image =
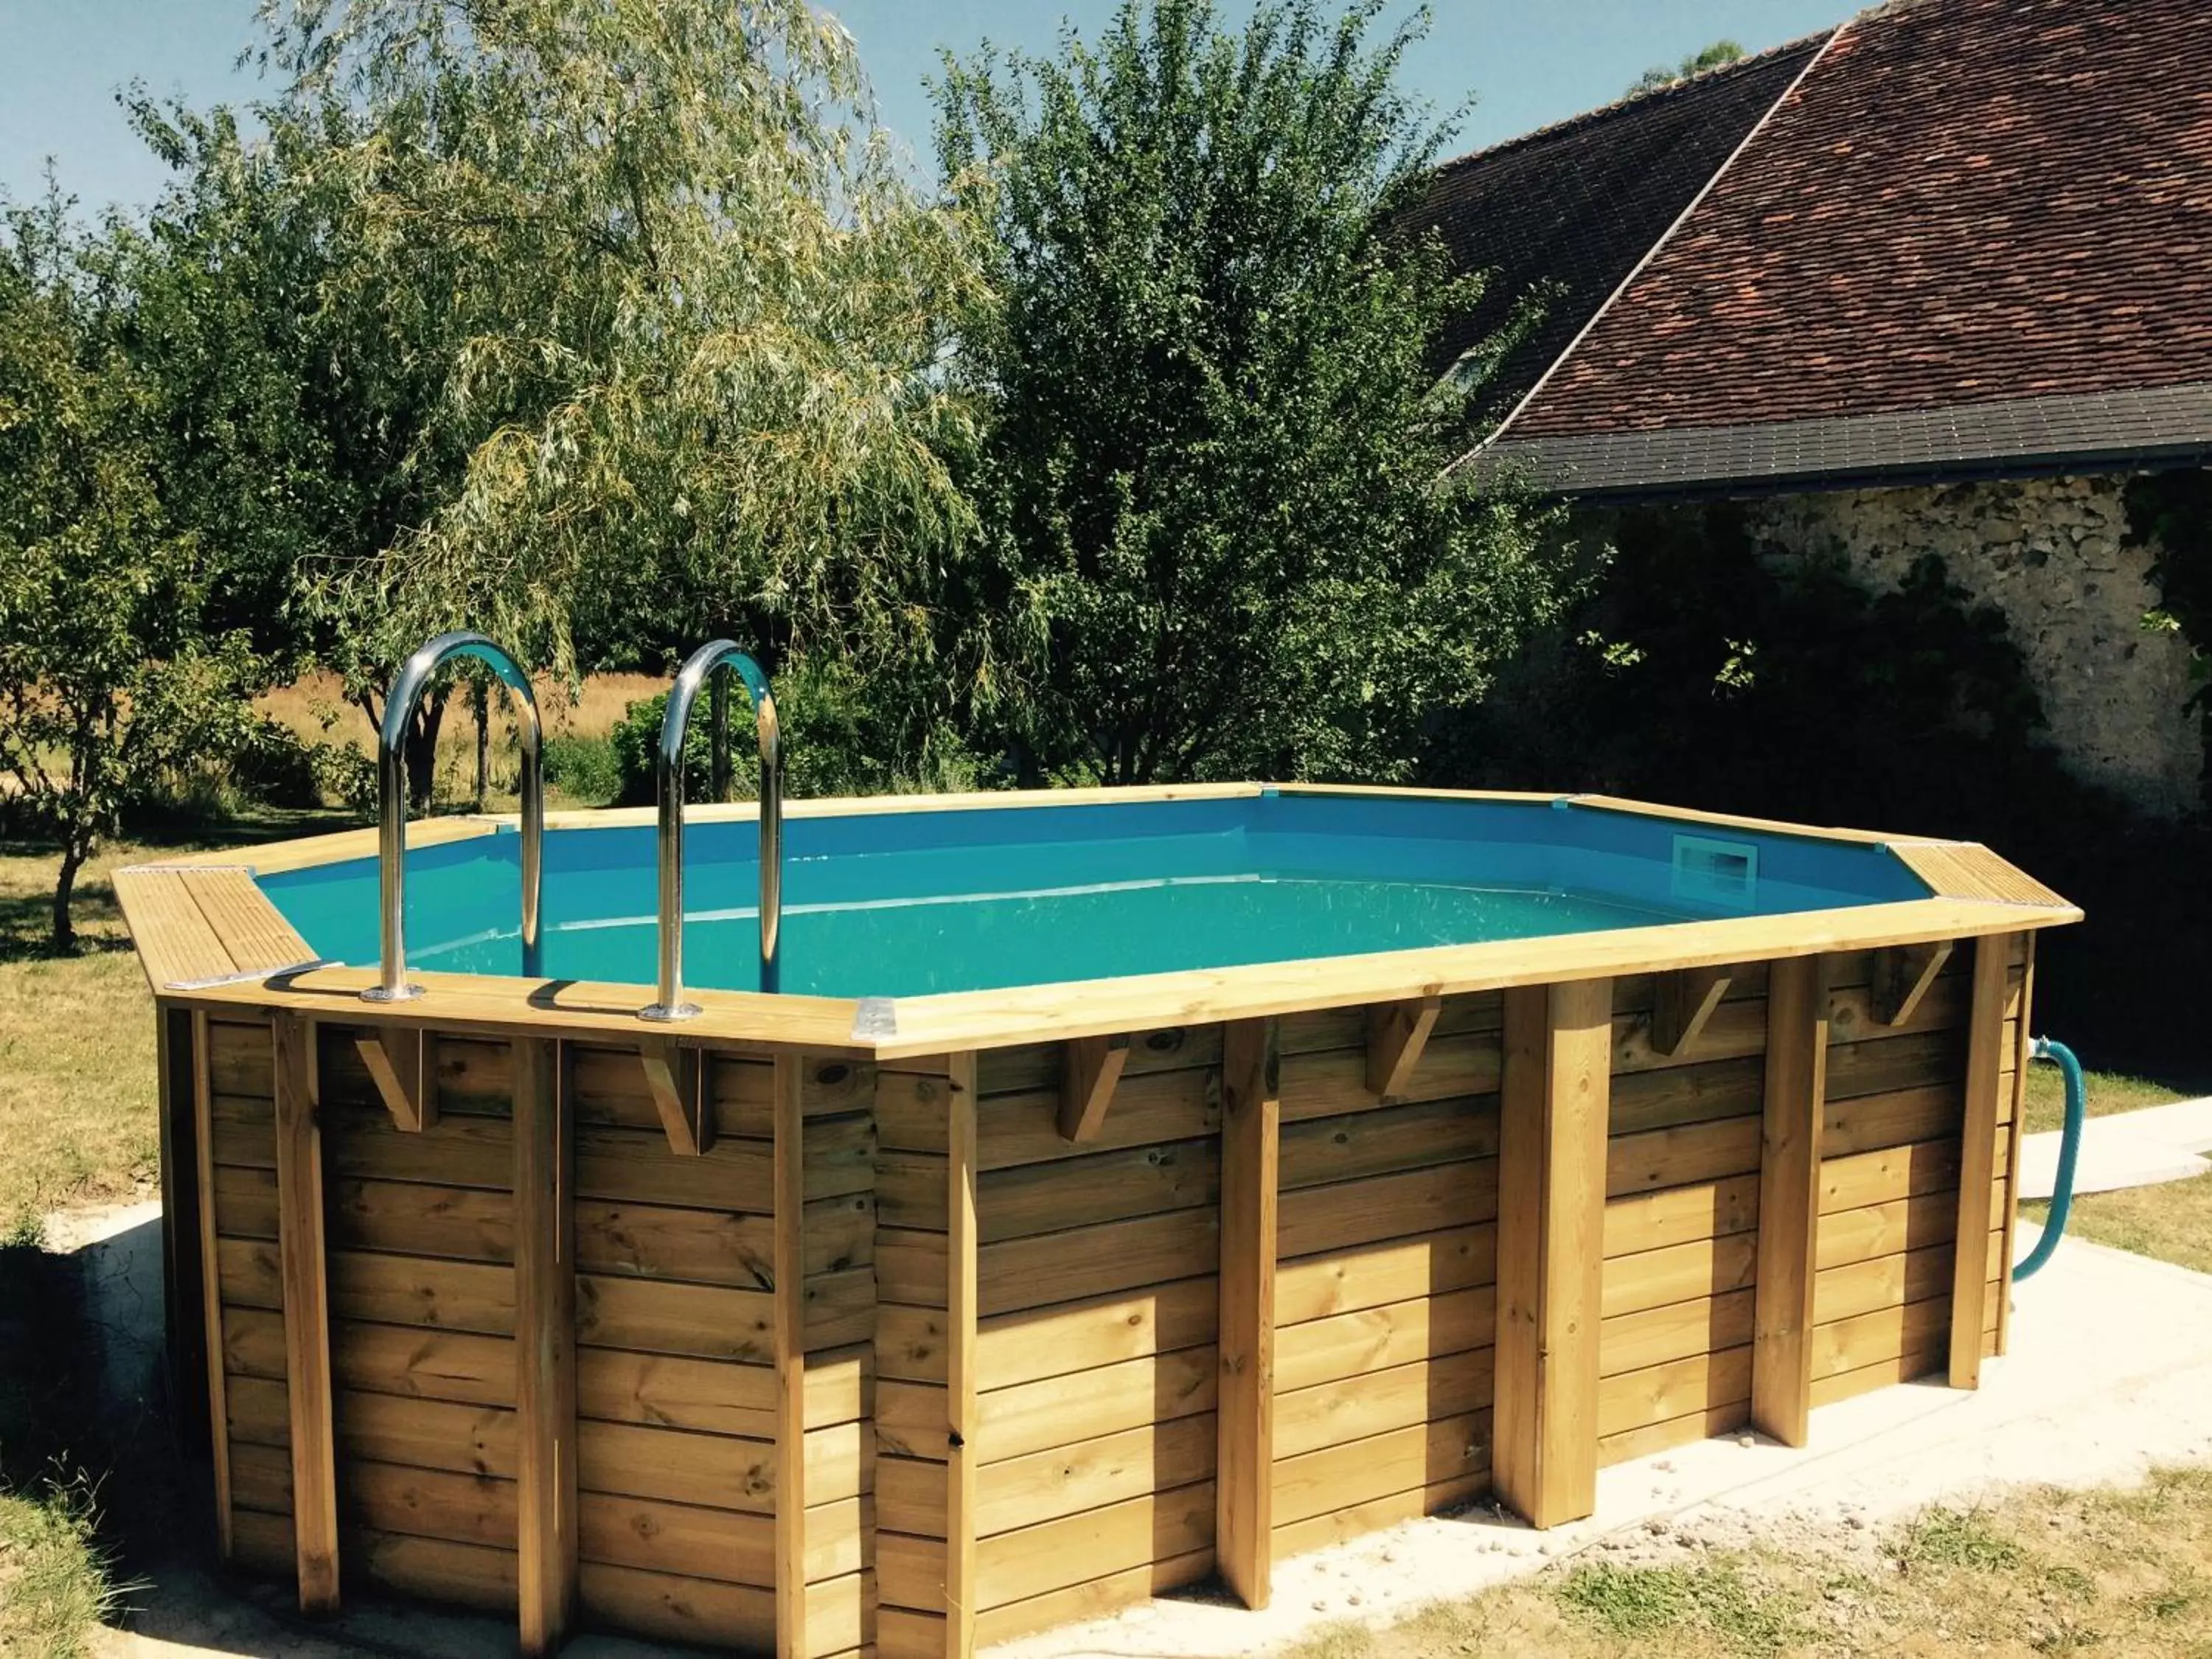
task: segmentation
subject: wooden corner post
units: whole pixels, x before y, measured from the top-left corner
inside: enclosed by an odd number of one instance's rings
[[[518,1595],[520,1650],[532,1659],[557,1652],[573,1625],[576,1601],[578,1534],[573,1113],[567,1044],[547,1039],[517,1038],[513,1046],[518,1486]]]
[[[1811,1395],[1820,1136],[1825,1110],[1829,1010],[1825,957],[1816,955],[1777,960],[1770,969],[1754,1303],[1751,1419],[1754,1428],[1791,1447],[1807,1443]]]
[[[1954,1388],[1977,1388],[1979,1382],[1984,1326],[1990,1312],[1987,1279],[1989,1239],[1992,1226],[1996,1138],[2004,1108],[2002,1077],[2009,960],[2014,945],[2014,935],[1982,937],[1975,945],[1960,1168],[1948,1377]]]
[[[1267,1607],[1271,1595],[1274,1304],[1280,1103],[1278,1023],[1261,1019],[1232,1022],[1224,1029],[1219,1237],[1216,1530],[1218,1569],[1233,1593],[1250,1609]]]
[[[319,1117],[315,1037],[312,1024],[295,1015],[273,1015],[273,1082],[280,1262],[287,1371],[299,1603],[308,1613],[336,1611],[339,1597],[332,1386],[330,1356],[322,1156]]]
[[[1493,1467],[1500,1499],[1539,1528],[1587,1516],[1595,1509],[1603,1238],[1612,1039],[1610,980],[1510,988],[1505,994],[1500,1134]]]
[[[976,1351],[978,1311],[977,1142],[977,1056],[971,1050],[951,1056],[947,1082],[948,1216],[946,1300],[946,1380],[947,1445],[945,1580],[945,1644],[948,1659],[966,1659],[974,1652],[977,1608],[975,1432],[978,1420]]]
[[[803,1055],[779,1051],[773,1060],[773,1351],[776,1375],[777,1437],[774,1559],[776,1659],[802,1659],[810,1651],[806,1632],[805,1382]]]

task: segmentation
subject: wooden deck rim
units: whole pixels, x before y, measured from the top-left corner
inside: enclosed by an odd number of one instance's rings
[[[709,991],[693,994],[703,1012],[675,1033],[689,1043],[767,1054],[789,1050],[890,1059],[1592,978],[1970,938],[2074,923],[2083,914],[2071,904],[2023,902],[2021,892],[2046,890],[1978,843],[1897,841],[1897,848],[1972,848],[1974,857],[1945,865],[1989,870],[1989,879],[1955,879],[1928,899],[1554,936],[918,997],[892,1000],[891,1030],[856,1026],[857,1000]],[[641,1035],[637,1012],[653,999],[651,987],[417,971],[428,997],[401,1006],[361,1002],[374,969],[331,965],[274,978],[182,988],[179,981],[297,964],[311,955],[303,940],[288,963],[271,961],[270,940],[299,938],[258,887],[238,879],[240,853],[228,849],[117,872],[116,889],[156,997],[200,1006],[309,1014],[365,1025],[392,1024],[501,1035],[550,1030],[619,1042]],[[1234,784],[1003,793],[792,803],[793,816],[818,816],[1255,796],[1267,790],[1475,800],[1557,800],[1567,805],[1888,847],[1894,838],[1664,808],[1607,798],[1294,785]],[[263,874],[357,858],[374,848],[374,831],[355,830],[253,849],[252,868]],[[438,844],[498,832],[501,819],[448,817],[410,827],[412,845]],[[224,875],[224,901],[180,916],[169,890],[196,872]],[[629,811],[556,816],[550,826],[568,830],[650,822],[650,815]],[[703,820],[750,818],[751,802],[699,810]]]

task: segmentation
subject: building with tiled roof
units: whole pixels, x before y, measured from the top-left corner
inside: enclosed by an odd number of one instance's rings
[[[2197,804],[2203,743],[2189,714],[2189,646],[2140,627],[2158,602],[2150,550],[2133,543],[2122,494],[2130,475],[2212,461],[2212,0],[1896,0],[1823,34],[1443,167],[1412,219],[1440,236],[1462,268],[1492,272],[1481,309],[1439,347],[1440,367],[1495,330],[1528,295],[1547,303],[1542,325],[1497,370],[1498,425],[1467,462],[1586,502],[1747,497],[1777,554],[1840,553],[1867,577],[1893,576],[1923,550],[1942,551],[1954,580],[2002,607],[2037,675],[2053,740],[2080,772],[2162,812]]]

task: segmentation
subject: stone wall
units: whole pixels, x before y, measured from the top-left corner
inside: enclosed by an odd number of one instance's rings
[[[1869,586],[1893,588],[1923,554],[1940,555],[1954,582],[2004,613],[2045,713],[2049,739],[2075,776],[2114,790],[2148,814],[2172,817],[2199,804],[2205,755],[2196,718],[2183,708],[2191,693],[2189,646],[2176,634],[2144,632],[2142,617],[2159,603],[2149,549],[2127,545],[2123,477],[2101,476],[1852,491],[1784,497],[1753,504],[1749,527],[1770,556],[1835,556]]]

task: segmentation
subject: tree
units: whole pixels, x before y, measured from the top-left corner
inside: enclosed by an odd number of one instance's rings
[[[1683,58],[1675,68],[1658,64],[1646,70],[1628,89],[1631,95],[1655,90],[1742,58],[1746,55],[1744,48],[1734,40],[1723,38]]]
[[[1408,244],[1388,228],[1442,140],[1393,84],[1419,25],[1370,42],[1375,0],[1326,25],[1312,0],[1261,6],[1240,36],[1218,27],[1208,0],[1127,0],[1094,46],[1069,33],[1056,61],[991,54],[948,63],[939,96],[939,153],[957,198],[996,225],[998,304],[964,333],[956,370],[992,410],[972,477],[988,548],[969,613],[997,618],[1001,699],[986,710],[1028,779],[1070,775],[1113,783],[1233,775],[1380,778],[1407,775],[1443,717],[1481,696],[1492,665],[1552,604],[1533,519],[1512,501],[1437,482],[1469,440],[1467,388],[1453,380],[1431,392],[1423,352],[1438,323],[1474,298],[1432,243]]]
[[[329,206],[319,323],[352,380],[422,418],[398,434],[414,514],[380,545],[335,551],[313,588],[321,612],[362,664],[386,663],[434,629],[470,624],[512,641],[537,665],[574,672],[610,635],[650,651],[730,632],[780,661],[817,653],[854,662],[919,732],[951,704],[959,671],[937,652],[945,628],[933,596],[965,544],[969,510],[943,459],[964,442],[968,410],[941,371],[956,316],[981,297],[970,226],[957,211],[918,202],[872,118],[850,37],[799,0],[300,0],[264,9],[285,92],[268,114],[286,166]]]
[[[108,278],[113,261],[70,225],[67,204],[51,191],[43,204],[0,212],[0,810],[58,841],[61,854],[50,926],[54,949],[72,945],[71,897],[79,872],[127,806],[150,795],[166,773],[229,749],[249,725],[254,662],[242,635],[207,644],[196,628],[206,592],[198,543],[167,523],[154,483],[153,399],[117,339],[125,299]]]

